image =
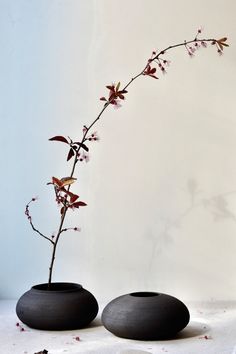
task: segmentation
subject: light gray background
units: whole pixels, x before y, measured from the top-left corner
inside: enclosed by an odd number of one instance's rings
[[[172,61],[166,76],[159,75],[159,81],[143,76],[131,87],[122,108],[118,110],[109,108],[96,128],[101,138],[99,143],[91,144],[91,161],[79,167],[77,185],[73,188],[89,206],[71,214],[67,225],[81,225],[82,233],[68,233],[63,235],[58,251],[54,277],[54,281],[72,281],[80,283],[93,292],[101,302],[131,291],[149,290],[169,293],[186,300],[236,299],[235,273],[236,221],[236,119],[235,110],[236,48],[235,0],[165,1],[155,0],[143,1],[123,0],[118,2],[105,0],[90,1],[68,0],[0,0],[1,134],[1,187],[0,220],[1,225],[0,298],[16,298],[34,284],[47,281],[51,245],[33,233],[24,215],[24,207],[32,196],[38,195],[40,199],[32,208],[33,221],[45,233],[56,232],[59,212],[55,205],[52,191],[46,184],[53,176],[62,177],[69,174],[70,164],[66,162],[66,150],[64,144],[48,142],[48,138],[55,135],[67,135],[79,140],[83,125],[92,122],[102,107],[99,97],[107,94],[106,85],[118,81],[124,84],[143,68],[152,50],[160,50],[171,44],[194,38],[197,28],[204,26],[203,38],[228,36],[230,46],[220,58],[214,47],[199,50],[194,59],[189,58],[184,48],[175,49],[166,56]]]

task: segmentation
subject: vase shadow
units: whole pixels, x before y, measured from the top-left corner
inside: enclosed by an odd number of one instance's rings
[[[98,327],[102,326],[101,318],[99,317],[98,317],[90,323],[87,328],[91,328]]]
[[[176,340],[191,338],[205,335],[209,332],[210,328],[209,326],[202,322],[195,321],[191,321],[185,329],[184,329],[180,332],[173,338],[171,339]]]
[[[195,321],[191,321],[187,326],[186,328],[185,328],[174,336],[161,338],[152,340],[153,341],[162,341],[160,342],[169,341],[179,340],[197,337],[202,337],[208,334],[210,329],[210,327],[204,323]]]

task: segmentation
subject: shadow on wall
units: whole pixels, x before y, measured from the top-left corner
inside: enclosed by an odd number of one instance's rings
[[[155,259],[162,251],[162,247],[173,242],[173,237],[171,233],[174,229],[178,229],[185,220],[188,217],[198,209],[206,209],[213,217],[214,222],[225,221],[227,220],[236,223],[236,215],[231,211],[229,206],[228,199],[231,196],[236,195],[236,190],[214,195],[209,197],[204,197],[203,193],[195,179],[191,178],[188,179],[185,191],[189,194],[189,203],[188,207],[184,210],[175,218],[166,218],[161,220],[163,223],[163,229],[160,233],[158,238],[151,233],[149,238],[152,238],[153,245],[152,246],[152,253],[150,258],[149,267],[149,271],[150,273]]]

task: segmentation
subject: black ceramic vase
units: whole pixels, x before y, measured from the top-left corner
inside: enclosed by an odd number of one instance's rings
[[[131,339],[146,340],[169,339],[173,337],[188,324],[190,317],[188,309],[181,301],[174,297],[166,294],[151,292],[137,292],[121,296],[111,301],[104,309],[102,315],[102,322],[105,328],[116,336]]]
[[[81,285],[73,283],[52,283],[49,291],[47,284],[40,284],[32,287],[31,289],[21,296],[16,305],[16,311],[17,315],[22,322],[32,328],[44,330],[66,330],[77,329],[85,327],[95,318],[98,312],[98,304],[94,296],[88,291],[84,289]]]

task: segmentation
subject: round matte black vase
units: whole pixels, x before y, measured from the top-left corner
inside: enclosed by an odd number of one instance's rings
[[[83,328],[89,324],[96,316],[98,312],[98,304],[94,296],[88,291],[84,289],[81,285],[73,283],[52,283],[49,291],[47,284],[40,284],[32,287],[31,289],[21,296],[16,305],[16,313],[20,320],[27,325],[32,328],[44,330],[66,330]]]
[[[136,292],[129,294],[123,295],[111,301],[104,309],[102,315],[102,322],[105,328],[116,336],[131,339],[146,340],[169,339],[173,337],[188,324],[190,317],[188,309],[181,301],[174,297],[166,294],[153,292]]]

